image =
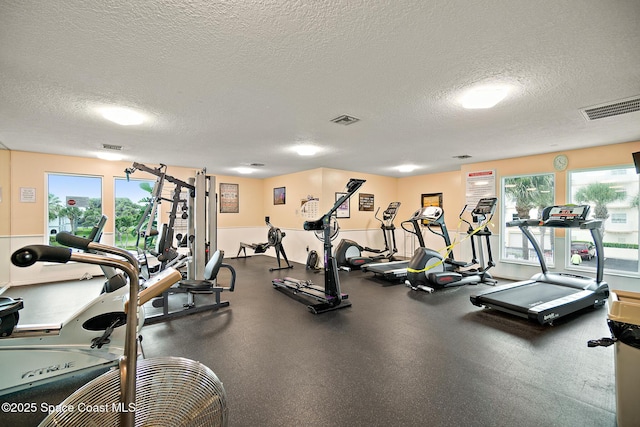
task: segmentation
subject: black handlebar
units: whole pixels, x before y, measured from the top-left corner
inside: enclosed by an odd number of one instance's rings
[[[72,234],[68,232],[59,232],[56,236],[56,241],[61,244],[65,246],[87,251],[90,243],[92,243],[92,240],[88,239]]]
[[[48,262],[65,263],[69,261],[71,257],[71,248],[55,247],[44,245],[29,245],[18,250],[12,254],[11,261],[15,266],[22,267],[28,267],[40,261],[43,262]]]

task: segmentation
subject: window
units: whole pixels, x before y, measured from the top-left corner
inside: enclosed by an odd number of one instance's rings
[[[47,239],[49,244],[57,245],[56,234],[61,231],[66,231],[84,237],[88,236],[93,226],[97,224],[102,215],[102,177],[91,176],[67,175],[51,173],[47,175],[48,199],[47,214],[48,212]]]
[[[114,187],[115,205],[115,224],[114,231],[115,233],[114,242],[117,247],[128,249],[135,249],[137,241],[136,229],[138,226],[144,212],[151,200],[153,193],[155,181],[151,180],[147,180],[116,178]]]
[[[613,223],[622,224],[626,224],[627,220],[627,214],[625,213],[612,213],[611,216],[611,222]]]
[[[540,174],[523,176],[503,177],[502,182],[502,225],[501,260],[529,264],[539,264],[536,253],[526,237],[518,227],[507,227],[507,223],[513,219],[535,219],[540,217],[543,208],[554,204],[554,174]],[[534,227],[530,230],[536,238],[544,254],[547,265],[552,266],[554,250],[553,246],[554,240],[553,228]]]
[[[639,224],[639,206],[638,197],[640,185],[640,180],[634,167],[617,167],[606,169],[573,171],[568,174],[570,193],[569,201],[578,204],[587,204],[591,206],[590,218],[602,221],[603,242],[606,272],[639,272],[638,262]],[[567,244],[577,242],[592,241],[590,233],[584,230],[571,229],[568,234]],[[595,270],[596,262],[595,258],[590,261],[583,261],[580,267]]]

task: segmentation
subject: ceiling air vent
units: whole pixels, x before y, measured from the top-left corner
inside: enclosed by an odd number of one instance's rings
[[[331,120],[331,122],[344,125],[349,125],[359,121],[361,120],[357,118],[352,116],[346,115],[341,115]]]
[[[106,144],[102,144],[102,148],[107,150],[122,151],[123,147],[123,146],[118,145]]]
[[[473,156],[469,155],[464,154],[466,155],[461,155],[453,156],[453,158],[460,159],[467,159],[472,157]]]
[[[640,111],[640,96],[634,97],[599,105],[597,106],[585,108],[581,110],[586,119],[590,121],[603,118],[624,114]]]

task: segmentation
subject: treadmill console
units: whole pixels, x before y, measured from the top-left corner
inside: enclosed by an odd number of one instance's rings
[[[443,214],[443,209],[439,207],[435,206],[427,206],[429,207],[424,207],[416,211],[410,220],[425,220],[430,222],[434,222],[441,218]]]
[[[590,210],[590,205],[563,205],[561,206],[552,206],[546,207],[543,211],[540,225],[555,227],[577,227],[586,220]]]

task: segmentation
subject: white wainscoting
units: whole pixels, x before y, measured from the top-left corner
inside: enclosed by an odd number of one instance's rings
[[[0,236],[0,289],[10,284],[10,268],[9,268],[11,252],[11,241],[10,236]]]
[[[305,264],[308,252],[314,249],[323,259],[323,242],[316,238],[315,232],[296,229],[280,229],[285,235],[282,241],[283,247],[289,261]],[[267,242],[268,227],[255,227],[253,228],[224,228],[218,229],[218,249],[225,250],[225,258],[236,257],[241,242],[248,243],[263,243]],[[378,228],[371,230],[363,230],[341,231],[333,242],[334,249],[341,239],[351,239],[364,246],[376,247],[380,248],[384,246],[382,234]],[[264,255],[276,258],[275,249],[270,247]],[[252,251],[247,248],[247,255],[252,255]],[[405,242],[401,241],[397,243],[399,248]]]

